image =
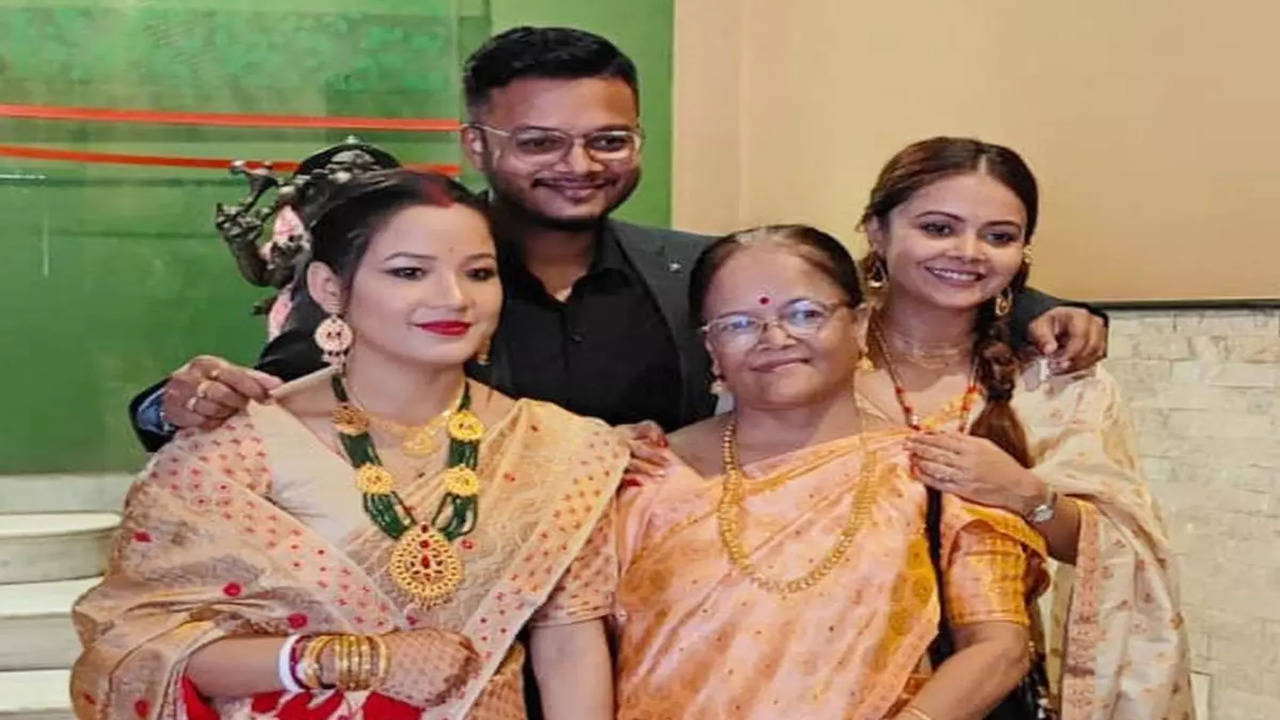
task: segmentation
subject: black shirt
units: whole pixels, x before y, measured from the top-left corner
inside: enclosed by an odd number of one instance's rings
[[[473,374],[509,395],[550,401],[578,414],[601,418],[612,425],[653,419],[669,430],[680,426],[681,377],[676,347],[668,325],[643,278],[628,259],[616,236],[605,226],[589,271],[575,282],[567,299],[562,302],[548,294],[542,283],[525,268],[519,247],[499,242],[499,266],[505,297],[498,333],[494,338],[490,368],[473,368]]]

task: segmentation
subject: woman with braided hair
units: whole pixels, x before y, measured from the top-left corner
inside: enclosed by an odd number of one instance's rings
[[[1011,298],[1025,285],[1031,266],[1030,243],[1037,225],[1039,189],[1024,159],[1008,148],[971,139],[939,137],[915,143],[896,154],[880,173],[861,221],[872,246],[862,266],[872,294],[866,358],[858,378],[859,396],[867,412],[917,430],[907,444],[916,478],[941,492],[1018,514],[1044,538],[1050,556],[1062,563],[1054,584],[1055,606],[1050,660],[1064,720],[1115,718],[1154,720],[1189,717],[1192,712],[1186,642],[1169,539],[1139,468],[1128,415],[1115,380],[1101,367],[1050,380],[1042,365],[1015,352],[1008,323]],[[967,430],[957,429],[953,419],[965,404],[976,414]]]

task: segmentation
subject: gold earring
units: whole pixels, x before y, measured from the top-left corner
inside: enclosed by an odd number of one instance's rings
[[[486,337],[480,345],[475,357],[475,362],[482,367],[490,365],[491,337]]]
[[[321,351],[323,361],[327,364],[340,366],[344,364],[346,356],[354,340],[354,334],[352,329],[338,314],[331,314],[316,327],[313,339]]]
[[[995,299],[994,308],[995,317],[1003,317],[1009,314],[1012,308],[1013,302],[1013,292],[1011,287],[1006,286]]]
[[[875,253],[872,265],[867,274],[866,281],[868,288],[875,290],[883,289],[887,283],[888,277],[887,268],[881,255]]]
[[[1023,263],[1028,267],[1032,266],[1033,260],[1033,254],[1032,249],[1029,245],[1024,247],[1023,252]]]

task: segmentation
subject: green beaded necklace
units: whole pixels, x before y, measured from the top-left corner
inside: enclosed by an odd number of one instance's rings
[[[483,424],[471,409],[470,383],[465,383],[458,405],[449,415],[447,430],[450,440],[444,469],[438,476],[443,480],[445,492],[430,523],[420,523],[396,490],[394,478],[381,461],[369,430],[370,423],[367,413],[352,403],[340,373],[331,378],[332,390],[338,403],[331,415],[332,424],[338,431],[340,442],[356,474],[355,482],[362,495],[363,508],[375,525],[391,539],[397,541],[387,569],[397,584],[420,602],[428,606],[441,603],[451,597],[463,579],[462,563],[451,543],[475,530],[478,519],[479,478],[477,472],[480,442],[485,432]]]

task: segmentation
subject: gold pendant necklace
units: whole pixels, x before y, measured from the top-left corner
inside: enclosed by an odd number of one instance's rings
[[[370,418],[366,411],[354,406],[341,375],[334,375],[331,382],[337,404],[330,419],[355,471],[355,484],[362,494],[364,509],[376,526],[395,542],[386,571],[392,580],[421,606],[430,607],[448,601],[464,581],[464,564],[453,543],[474,530],[478,522],[480,481],[478,475],[479,445],[486,431],[483,423],[470,409],[469,385],[465,381],[456,405],[444,417],[450,442],[445,468],[436,476],[444,484],[444,493],[431,520],[427,523],[418,519],[397,492],[395,478],[381,460],[369,431]]]
[[[814,587],[838,567],[852,546],[859,528],[867,523],[875,496],[875,479],[873,458],[868,455],[861,419],[859,421],[859,451],[862,458],[858,481],[849,515],[834,544],[815,567],[798,578],[783,580],[767,577],[757,569],[742,541],[742,522],[739,517],[747,493],[738,454],[736,418],[731,418],[722,432],[722,459],[725,476],[724,487],[716,511],[721,542],[731,562],[753,584],[762,589],[785,597]]]

